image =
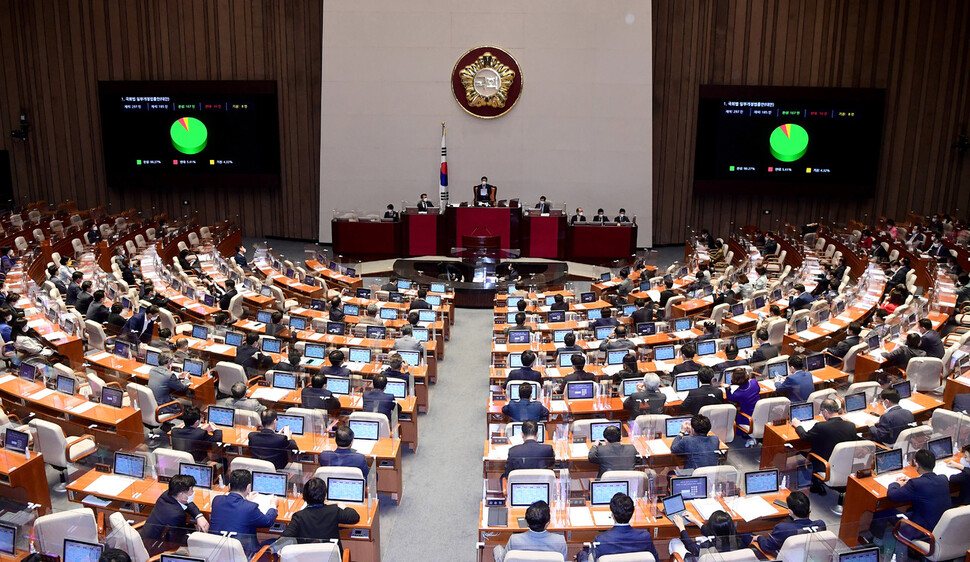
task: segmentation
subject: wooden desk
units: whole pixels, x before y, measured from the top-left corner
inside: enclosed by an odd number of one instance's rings
[[[119,383],[124,388],[133,379],[140,384],[148,385],[150,365],[129,359],[125,359],[106,352],[101,352],[86,356],[86,360],[94,370]],[[193,394],[197,402],[202,406],[215,403],[216,398],[215,379],[210,373],[203,376],[189,376],[189,389]]]
[[[947,378],[944,389],[944,393],[943,397],[944,407],[952,410],[954,398],[959,394],[970,393],[970,375],[964,375],[957,378]]]
[[[52,512],[52,506],[43,457],[40,453],[29,451],[29,457],[5,450],[0,450],[0,495],[16,502],[25,504],[29,502],[43,506],[39,513]]]
[[[306,260],[305,263],[310,270],[326,279],[330,283],[346,289],[353,290],[364,285],[362,278],[356,277],[350,277],[330,269],[316,260]]]
[[[326,297],[323,287],[319,286],[305,284],[293,278],[287,277],[264,261],[257,262],[255,260],[252,265],[254,272],[259,273],[266,281],[271,281],[274,286],[278,286],[283,291],[285,296],[290,296],[304,305],[309,305],[311,299],[321,299]]]
[[[627,226],[617,226],[608,224],[604,226],[591,223],[579,223],[566,227],[566,260],[582,263],[609,263],[615,260],[630,259],[636,252],[638,231],[638,227],[635,223],[631,223]]]

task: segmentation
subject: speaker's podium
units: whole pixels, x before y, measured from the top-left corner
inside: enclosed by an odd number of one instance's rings
[[[496,207],[486,207],[468,206],[464,204],[457,207],[448,207],[445,212],[446,224],[445,228],[452,247],[464,243],[464,236],[479,236],[486,231],[491,236],[498,236],[500,240],[499,247],[503,249],[518,248],[520,238],[520,219],[521,215],[517,200],[512,200],[511,204],[504,207],[501,200]]]

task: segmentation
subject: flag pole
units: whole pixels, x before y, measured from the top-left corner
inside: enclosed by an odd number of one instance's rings
[[[447,157],[446,140],[446,131],[444,120],[441,124],[441,156],[440,165],[439,198],[439,209],[443,209],[448,206],[449,199],[448,182]]]

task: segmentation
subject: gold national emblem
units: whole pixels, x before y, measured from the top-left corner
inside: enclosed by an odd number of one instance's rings
[[[486,51],[473,62],[460,71],[461,82],[465,89],[465,94],[468,105],[472,107],[481,107],[504,108],[508,99],[509,92],[516,75],[515,71],[504,64],[490,52]]]

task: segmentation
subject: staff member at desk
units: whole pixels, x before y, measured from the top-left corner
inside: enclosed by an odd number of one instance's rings
[[[537,442],[538,426],[537,422],[529,420],[522,423],[521,432],[523,443],[509,448],[505,472],[502,478],[507,478],[510,472],[519,469],[551,469],[555,462],[554,450],[552,445]]]
[[[496,186],[489,184],[487,176],[482,176],[480,184],[473,187],[474,203],[479,206],[495,206],[497,189]]]
[[[531,400],[533,389],[533,385],[529,384],[521,384],[519,387],[519,399],[511,401],[502,407],[502,413],[510,418],[512,422],[539,421],[548,419],[549,411],[541,402]]]
[[[272,507],[264,514],[255,500],[258,494],[252,491],[252,474],[247,470],[236,469],[231,472],[229,478],[229,494],[216,496],[212,501],[212,519],[210,528],[212,533],[234,533],[249,556],[259,550],[255,532],[260,528],[270,527],[276,520],[278,499],[275,495],[271,497]]]
[[[367,478],[369,471],[366,457],[352,448],[353,441],[355,436],[353,430],[349,426],[343,425],[336,428],[335,433],[335,442],[337,446],[336,450],[321,452],[318,459],[321,466],[355,467],[360,469],[364,478]]]
[[[146,309],[142,309],[127,320],[122,329],[122,333],[125,334],[129,341],[145,343],[146,344],[150,343],[154,330],[155,322],[159,315],[159,307],[152,305]]]
[[[173,449],[191,453],[196,463],[205,461],[209,452],[213,446],[222,442],[223,433],[221,429],[217,429],[211,423],[201,424],[201,411],[193,405],[185,405],[181,418],[184,423],[183,427],[173,428],[170,433],[171,440]]]
[[[596,215],[593,217],[592,222],[597,223],[605,224],[609,223],[609,217],[605,215],[605,212],[603,208],[599,208]]]
[[[578,207],[576,210],[576,214],[572,215],[570,219],[570,224],[573,225],[579,222],[587,222],[587,218],[584,216],[582,207]]]
[[[621,443],[621,430],[615,426],[609,426],[604,430],[603,435],[605,442],[600,441],[591,448],[588,454],[588,461],[599,466],[597,478],[602,478],[603,474],[609,471],[622,470],[634,470],[638,458],[638,454],[635,446]]]
[[[624,407],[629,413],[631,421],[636,419],[638,416],[648,414],[662,414],[664,410],[666,395],[658,390],[661,383],[659,376],[654,373],[649,373],[644,376],[642,383],[637,384],[636,391],[628,396],[624,401]]]
[[[536,204],[535,209],[542,213],[551,213],[551,204],[547,203],[545,196],[540,196],[539,203]]]
[[[755,541],[766,554],[775,555],[781,548],[787,538],[805,532],[826,530],[826,523],[822,520],[809,520],[811,505],[809,497],[801,491],[795,491],[790,494],[786,501],[791,521],[784,521],[776,524],[769,537],[756,537]]]
[[[185,392],[190,386],[187,373],[180,377],[170,370],[173,354],[167,351],[160,354],[158,365],[150,368],[148,385],[154,396],[158,407],[174,401],[171,392]],[[160,413],[167,414],[177,412],[182,407],[178,405],[170,405],[162,409]]]
[[[624,223],[631,223],[630,219],[626,216],[626,212],[624,208],[619,208],[619,214],[615,217],[613,222],[621,224]]]
[[[550,533],[546,529],[550,521],[550,509],[547,502],[541,500],[530,505],[526,512],[525,518],[530,530],[524,533],[515,533],[511,535],[505,547],[497,546],[493,549],[493,557],[496,562],[504,562],[506,554],[510,551],[557,552],[562,556],[564,560],[568,558],[568,547],[564,537],[561,533]]]
[[[167,490],[158,497],[147,520],[141,529],[140,534],[150,555],[154,555],[169,549],[166,545],[159,545],[154,541],[161,541],[175,545],[186,546],[190,519],[194,521],[199,531],[204,533],[209,531],[209,523],[193,501],[196,481],[194,477],[187,475],[175,475],[170,479]]]
[[[887,388],[880,393],[884,408],[884,412],[870,428],[872,440],[882,444],[892,446],[901,432],[911,425],[915,425],[913,413],[903,408],[899,404],[901,398],[899,392],[893,388]]]
[[[632,528],[629,523],[635,512],[635,503],[627,494],[617,493],[610,501],[610,511],[614,521],[614,526],[609,530],[595,536],[593,544],[593,550],[597,558],[611,554],[618,554],[638,552],[648,552],[653,555],[655,561],[660,559],[652,540],[652,536],[648,530]],[[588,559],[588,553],[582,550],[577,556],[577,560],[584,562]]]
[[[857,440],[856,429],[854,424],[839,417],[841,410],[840,404],[837,400],[829,398],[822,401],[820,408],[820,413],[824,421],[818,422],[808,432],[802,426],[801,421],[796,418],[792,418],[792,424],[799,438],[806,440],[810,443],[812,453],[824,460],[828,461],[836,445],[842,442]],[[823,483],[813,475],[810,491],[823,496],[827,494]],[[824,465],[819,461],[813,458],[813,472],[824,472]]]
[[[281,433],[276,432],[277,413],[271,409],[267,409],[260,412],[260,417],[262,426],[259,431],[251,432],[248,436],[248,443],[251,454],[255,458],[272,462],[276,469],[280,470],[286,467],[289,456],[289,451],[298,449],[296,442],[292,439],[289,427],[284,427]]]
[[[894,503],[911,503],[911,511],[907,513],[908,519],[913,523],[931,532],[946,510],[951,508],[949,481],[946,476],[934,473],[936,462],[935,455],[927,449],[921,449],[914,454],[913,463],[919,476],[911,479],[901,473],[887,488],[887,499]],[[880,511],[874,514],[871,528],[874,538],[880,538],[898,514],[892,509]],[[899,533],[912,541],[924,537],[923,533],[908,525],[903,525]]]
[[[290,522],[282,533],[279,541],[274,547],[274,551],[295,539],[298,545],[312,542],[324,543],[335,539],[342,555],[342,545],[339,539],[339,525],[351,525],[360,522],[360,515],[356,510],[344,507],[339,504],[325,504],[328,490],[326,482],[322,479],[314,477],[307,481],[303,486],[302,497],[307,504],[305,508],[293,514]]]
[[[422,193],[419,201],[417,204],[417,208],[419,212],[427,212],[435,207],[434,203],[429,200],[427,193]]]

